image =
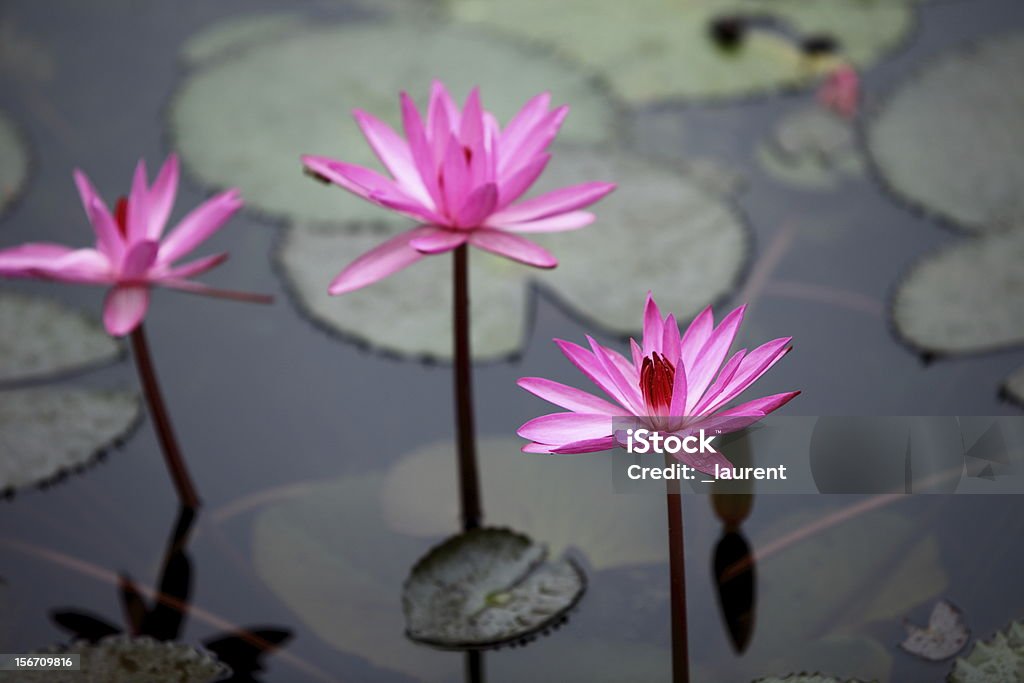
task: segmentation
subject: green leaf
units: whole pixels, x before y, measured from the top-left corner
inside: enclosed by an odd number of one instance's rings
[[[96,322],[75,311],[47,299],[27,296],[11,292],[0,292],[0,383],[13,382],[44,377],[94,366],[113,360],[119,353],[119,346]]]
[[[212,683],[227,679],[232,672],[210,653],[180,643],[160,642],[148,637],[110,636],[95,644],[79,642],[67,647],[53,647],[37,654],[43,655],[80,654],[81,671],[47,671],[43,672],[11,671],[0,672],[0,682],[23,683],[139,683]]]
[[[503,438],[481,438],[478,445],[480,475],[483,482],[500,482],[499,486],[485,486],[484,496],[488,523],[514,528],[547,545],[555,557],[572,548],[587,559],[587,565],[597,570],[664,561],[667,557],[664,525],[664,500],[657,496],[612,495],[611,488],[611,461],[603,455],[553,457],[520,453],[521,440]],[[383,483],[380,499],[389,528],[408,535],[431,538],[448,533],[458,516],[458,495],[453,469],[455,444],[446,441],[428,445],[406,456],[390,469]],[[567,496],[572,490],[609,492],[607,496]]]
[[[772,16],[802,36],[825,34],[835,37],[854,64],[866,69],[901,42],[912,24],[912,11],[907,2],[865,2],[861,0],[831,0],[827,2],[807,2],[803,0],[773,0],[770,4],[757,0],[610,0],[520,0],[500,3],[489,0],[443,0],[454,18],[540,43],[603,74],[620,95],[634,104],[671,99],[729,98],[807,84],[835,65],[835,58],[807,58],[792,40],[770,30],[749,30],[737,50],[722,50],[709,35],[709,25],[717,18],[738,14]]]
[[[253,44],[270,42],[308,24],[308,20],[299,14],[291,12],[268,12],[270,13],[248,15],[240,17],[234,16],[207,26],[191,37],[182,45],[181,58],[189,66],[198,66],[204,62],[224,56],[234,50]]]
[[[0,391],[0,470],[0,492],[44,484],[67,472],[85,467],[127,435],[140,418],[139,400],[132,394],[103,392],[81,389],[41,388],[20,390]]]
[[[1024,184],[1024,160],[1018,151],[1024,147],[1024,83],[1019,77],[1021,64],[1024,59],[1024,34],[1016,33],[989,39],[942,56],[896,90],[869,124],[867,139],[871,154],[888,185],[900,196],[915,205],[975,232],[993,231],[1024,222],[1024,200],[1019,190]]]
[[[327,188],[302,174],[300,154],[329,155],[351,163],[379,166],[349,112],[361,108],[400,128],[399,91],[407,90],[424,105],[433,78],[443,79],[456,97],[464,97],[475,84],[481,87],[485,105],[504,122],[535,94],[550,89],[555,102],[567,102],[573,107],[560,136],[573,141],[596,142],[614,138],[616,109],[586,73],[541,53],[493,36],[433,23],[410,25],[356,22],[338,26],[294,31],[283,39],[252,44],[193,72],[176,93],[169,113],[174,139],[188,169],[206,184],[217,187],[239,186],[248,205],[292,221],[375,221],[387,213],[337,188]]]
[[[1024,672],[1024,622],[1017,621],[1011,624],[1005,631],[997,632],[991,640],[977,642],[967,657],[957,659],[949,676],[950,683],[1001,683],[1021,680],[1021,676]]]
[[[566,145],[558,149],[536,192],[590,180],[615,180],[619,188],[595,207],[597,222],[583,231],[531,236],[559,257],[559,267],[543,272],[474,250],[471,255],[473,353],[477,359],[506,356],[520,350],[528,320],[528,282],[537,282],[576,313],[615,334],[638,333],[643,298],[648,288],[656,292],[661,305],[683,319],[696,315],[704,306],[727,295],[737,284],[749,247],[749,234],[734,209],[675,170],[617,151]],[[364,289],[338,297],[327,297],[326,286],[342,267],[362,253],[409,226],[393,221],[365,226],[295,225],[287,233],[278,256],[282,271],[302,308],[317,322],[339,333],[401,355],[451,358],[451,257],[431,257]]]
[[[853,127],[849,122],[817,106],[796,111],[783,118],[769,137],[758,145],[756,157],[765,172],[780,182],[808,189],[831,188],[849,177],[862,175],[865,165],[856,143]]]
[[[26,144],[20,133],[14,124],[4,113],[0,111],[0,216],[21,193],[24,188],[28,173],[29,156]]]
[[[988,351],[1019,345],[1024,341],[1024,247],[1024,229],[967,240],[928,256],[915,266],[898,288],[893,305],[893,315],[898,332],[907,341],[923,351],[949,354]]]
[[[415,565],[403,588],[403,606],[409,636],[417,641],[444,648],[462,649],[492,647],[515,642],[551,626],[566,614],[581,597],[586,585],[582,572],[572,561],[546,562],[547,549],[524,535],[506,529],[487,528],[473,530],[452,537],[433,549]]]

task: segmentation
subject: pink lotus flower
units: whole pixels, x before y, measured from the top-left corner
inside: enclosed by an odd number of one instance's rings
[[[141,159],[136,167],[129,197],[118,201],[115,214],[111,213],[82,170],[75,170],[74,177],[86,213],[96,235],[95,247],[75,249],[52,243],[30,243],[0,251],[0,276],[34,278],[74,283],[111,285],[104,306],[104,323],[108,332],[116,337],[127,334],[138,328],[148,308],[151,286],[161,286],[200,294],[266,302],[268,297],[214,289],[189,279],[222,263],[229,256],[224,252],[179,264],[175,263],[220,229],[242,205],[238,190],[232,189],[213,197],[186,215],[166,237],[161,239],[175,199],[179,175],[178,158],[173,154],[168,157],[151,187],[148,182],[145,164]]]
[[[722,408],[755,382],[789,351],[791,338],[780,338],[763,344],[750,353],[740,349],[722,366],[742,321],[745,306],[733,310],[716,328],[710,306],[697,316],[682,336],[673,315],[663,318],[650,293],[644,311],[643,346],[631,340],[632,361],[588,337],[590,350],[566,341],[554,340],[569,359],[614,402],[550,380],[532,377],[519,379],[518,385],[535,395],[568,410],[535,418],[521,426],[517,434],[532,441],[523,452],[566,454],[595,452],[623,445],[622,436],[614,433],[613,418],[633,416],[651,430],[683,436],[700,428],[732,431],[746,427],[787,403],[800,392],[787,392],[756,399],[728,409]],[[730,470],[731,465],[721,454],[689,455],[680,452],[679,457],[702,472],[713,473],[715,464]]]
[[[860,96],[860,79],[857,70],[849,65],[843,65],[830,72],[827,76],[817,92],[817,98],[820,105],[845,118],[852,118],[857,114]]]
[[[368,113],[357,110],[353,114],[374,151],[392,177],[385,176],[373,170],[324,157],[307,155],[302,157],[306,170],[371,202],[410,217],[422,224],[366,253],[343,270],[332,282],[328,292],[336,295],[364,287],[418,261],[426,255],[447,252],[467,243],[479,248],[533,266],[552,269],[558,262],[547,250],[519,235],[579,229],[594,221],[594,214],[580,210],[606,196],[615,186],[611,183],[591,182],[560,189],[517,203],[541,174],[551,157],[547,151],[568,112],[567,105],[549,111],[550,96],[547,92],[531,99],[503,130],[490,112],[483,110],[478,89],[473,88],[460,112],[442,83],[433,82],[425,124],[413,100],[403,91],[400,99],[405,138]]]

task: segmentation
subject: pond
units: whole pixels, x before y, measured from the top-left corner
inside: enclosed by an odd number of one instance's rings
[[[719,316],[741,303],[750,304],[739,345],[792,335],[794,351],[758,383],[758,396],[800,388],[788,415],[1021,415],[1003,387],[1024,362],[1019,325],[1020,252],[1019,214],[1020,160],[972,156],[972,142],[944,145],[942,133],[964,116],[998,127],[1000,115],[971,108],[992,90],[1008,91],[1004,131],[976,142],[1013,150],[1023,140],[1018,52],[1024,14],[1015,0],[896,2],[872,17],[874,2],[836,0],[836,18],[779,2],[786,28],[836,23],[863,75],[862,110],[852,125],[823,119],[811,85],[743,60],[726,67],[696,49],[650,41],[637,64],[558,28],[575,9],[547,10],[530,1],[507,13],[473,2],[300,0],[152,3],[9,0],[0,9],[0,141],[7,156],[0,247],[41,240],[85,245],[87,225],[70,174],[81,167],[109,200],[126,188],[139,156],[153,168],[173,149],[182,152],[183,171],[174,218],[220,189],[238,183],[248,206],[207,245],[232,257],[203,281],[272,295],[273,306],[244,305],[158,290],[145,322],[172,421],[204,504],[193,517],[180,511],[150,418],[126,419],[116,444],[99,461],[38,488],[19,489],[0,506],[0,652],[21,653],[116,629],[209,648],[234,666],[236,681],[457,681],[621,681],[669,680],[672,658],[664,501],[613,493],[603,453],[555,459],[520,454],[515,430],[543,407],[515,383],[528,375],[584,386],[551,339],[583,341],[587,333],[625,352],[648,289],[686,321],[711,302]],[[598,224],[630,226],[584,247],[585,231],[548,242],[565,267],[539,274],[473,254],[475,389],[484,521],[522,531],[583,568],[587,591],[565,619],[526,642],[474,654],[436,650],[407,639],[401,589],[415,561],[459,528],[454,453],[447,260],[439,259],[346,298],[325,295],[330,276],[393,228],[385,214],[303,176],[299,155],[317,152],[360,161],[366,145],[350,125],[349,110],[360,106],[394,118],[399,89],[425,94],[434,68],[460,91],[478,79],[499,110],[549,86],[573,107],[551,171],[557,177],[621,181]],[[695,681],[741,681],[817,670],[843,680],[944,681],[953,661],[929,662],[899,649],[906,621],[925,626],[934,603],[945,599],[962,611],[974,644],[1024,617],[1024,514],[1016,495],[767,495],[758,495],[737,537],[726,532],[707,495],[684,495],[690,667]],[[0,383],[10,405],[28,405],[27,392],[59,389],[139,393],[127,342],[117,354],[100,345],[88,366]],[[0,282],[0,295],[42,297],[101,320],[101,289],[12,280]],[[749,548],[758,554],[754,595],[725,591],[733,623],[722,616],[714,566],[743,558]],[[769,7],[767,2],[678,3],[679,41],[712,18]],[[968,89],[947,119],[908,125],[898,116],[947,105],[932,89],[945,76]],[[932,165],[913,140],[919,130],[968,189],[936,173],[916,184],[914,163]],[[611,3],[579,16],[581,35],[631,20]],[[951,59],[995,46],[979,72]],[[935,307],[951,299],[962,317],[932,324]],[[929,272],[914,270],[929,254],[952,259]]]

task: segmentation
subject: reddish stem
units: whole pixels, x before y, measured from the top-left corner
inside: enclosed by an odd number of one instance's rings
[[[670,570],[670,595],[672,635],[672,683],[689,683],[688,637],[685,574],[684,532],[681,499],[678,480],[666,480],[666,491]],[[670,460],[671,456],[665,455],[666,465],[675,464]]]
[[[482,513],[477,465],[472,390],[472,368],[470,334],[468,247],[464,244],[454,250],[453,334],[454,354],[454,386],[456,415],[458,468],[462,521],[464,530],[478,528],[482,520]]]
[[[143,326],[141,324],[130,334],[134,358],[151,416],[153,420],[165,461],[182,505],[193,510],[200,506],[200,502],[175,436],[169,414],[162,396]]]

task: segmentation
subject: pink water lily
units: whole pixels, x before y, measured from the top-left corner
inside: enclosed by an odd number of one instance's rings
[[[189,279],[222,263],[229,255],[221,252],[182,263],[178,262],[221,228],[242,205],[238,190],[232,189],[213,197],[190,212],[164,238],[164,231],[174,203],[179,179],[179,163],[176,155],[170,154],[151,186],[148,181],[145,163],[141,159],[136,167],[129,196],[120,200],[112,214],[83,171],[74,170],[74,177],[84,209],[96,235],[95,247],[76,249],[53,243],[30,243],[0,251],[0,276],[37,278],[58,281],[112,286],[106,298],[103,317],[106,329],[111,335],[120,336],[134,331],[144,318],[149,305],[151,286],[160,286],[206,295],[266,302],[269,297],[215,289]]]
[[[518,201],[536,181],[552,157],[548,150],[569,110],[566,105],[551,110],[548,92],[534,97],[501,129],[496,117],[482,107],[479,89],[473,88],[460,112],[443,84],[433,82],[425,123],[412,99],[404,91],[400,96],[404,138],[383,122],[359,109],[353,113],[367,140],[391,177],[370,169],[319,156],[302,156],[306,170],[367,200],[419,221],[420,225],[389,240],[358,258],[334,279],[328,291],[336,295],[364,287],[418,261],[426,255],[443,253],[467,244],[536,267],[551,268],[558,264],[554,255],[521,235],[578,229],[593,223],[594,215],[581,209],[595,203],[615,188],[614,183],[588,182],[556,190],[522,201]]]
[[[653,298],[649,293],[644,313],[642,345],[631,339],[632,360],[588,337],[590,350],[570,342],[555,339],[564,354],[612,401],[551,380],[535,377],[521,378],[517,384],[531,393],[569,411],[545,415],[526,422],[517,433],[530,441],[523,452],[566,454],[596,452],[622,446],[622,435],[615,433],[613,422],[616,417],[635,417],[648,428],[667,434],[688,434],[700,428],[730,431],[743,428],[786,404],[800,392],[788,392],[762,397],[731,408],[725,407],[764,374],[790,350],[790,337],[771,340],[748,353],[744,348],[725,360],[744,316],[744,305],[734,310],[716,326],[710,306],[700,313],[681,336],[673,314],[663,318]],[[679,454],[680,459],[701,471],[713,474],[715,465],[728,469],[732,467],[722,454]]]
[[[842,65],[828,74],[816,93],[820,105],[847,119],[853,118],[858,112],[860,96],[860,78],[856,69],[849,65]]]

